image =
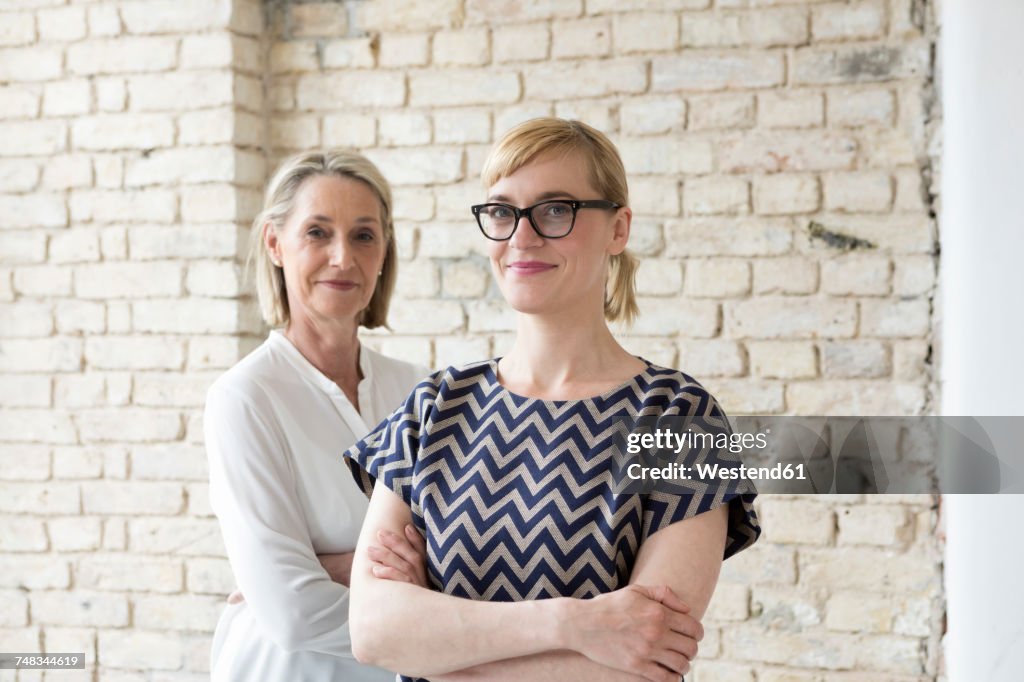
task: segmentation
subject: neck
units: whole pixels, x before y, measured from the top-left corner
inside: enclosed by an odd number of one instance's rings
[[[354,320],[347,323],[319,323],[306,317],[298,319],[293,317],[284,331],[284,335],[312,365],[337,384],[347,393],[354,392],[361,377],[359,370],[359,353],[360,347],[357,334],[358,327]]]
[[[511,349],[498,364],[501,383],[514,392],[532,396],[556,399],[582,398],[600,394],[642,371],[643,363],[623,349],[615,339],[605,321],[602,310],[597,314],[570,316],[577,319],[566,319],[566,315],[550,316],[519,314],[516,337]]]

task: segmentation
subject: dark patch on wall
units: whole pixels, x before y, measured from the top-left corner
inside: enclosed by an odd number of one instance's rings
[[[812,239],[816,239],[824,242],[827,246],[845,251],[849,251],[863,249],[872,249],[877,248],[875,244],[867,240],[855,237],[830,230],[820,223],[811,220],[808,226],[808,231]]]
[[[889,78],[899,68],[902,54],[901,49],[894,47],[880,46],[852,52],[838,57],[838,71],[843,77],[853,80],[868,78]]]

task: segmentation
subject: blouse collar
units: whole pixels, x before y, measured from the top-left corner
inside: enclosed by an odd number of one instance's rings
[[[299,373],[303,377],[325,392],[332,395],[345,395],[339,386],[311,363],[280,330],[275,329],[270,331],[268,340],[274,348],[282,353],[287,360]],[[360,387],[365,383],[371,386],[373,377],[371,355],[371,351],[360,343],[359,356],[359,367],[363,378],[360,382]]]

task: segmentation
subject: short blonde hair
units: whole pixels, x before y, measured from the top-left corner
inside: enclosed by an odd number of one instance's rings
[[[317,176],[323,176],[353,179],[363,182],[377,195],[381,205],[381,219],[386,245],[385,259],[369,304],[360,314],[359,324],[367,328],[386,326],[387,314],[397,275],[398,262],[394,234],[391,190],[389,184],[375,165],[363,155],[351,150],[333,149],[324,151],[300,153],[285,160],[274,174],[266,189],[263,209],[253,221],[249,254],[249,265],[254,267],[259,305],[264,321],[273,328],[286,325],[290,318],[286,285],[282,268],[274,265],[263,238],[264,225],[271,223],[277,229],[282,229],[294,207],[295,196],[307,179]]]
[[[582,122],[551,117],[542,117],[526,121],[512,128],[498,142],[485,161],[481,176],[485,186],[489,187],[502,178],[512,174],[542,154],[580,154],[589,170],[589,181],[599,193],[601,199],[609,200],[621,206],[628,206],[628,187],[625,170],[620,156],[614,144],[600,131]],[[604,306],[606,320],[631,323],[638,314],[635,279],[640,261],[627,249],[610,258]]]

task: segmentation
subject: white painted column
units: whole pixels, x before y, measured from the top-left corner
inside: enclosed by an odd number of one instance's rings
[[[949,415],[1024,415],[1024,127],[1024,3],[1019,0],[943,0],[941,37],[944,147],[941,196],[941,378],[942,412]],[[944,643],[949,682],[1016,682],[1024,678],[1024,506],[1024,496],[949,496],[944,497],[946,532],[946,582],[949,629]]]

